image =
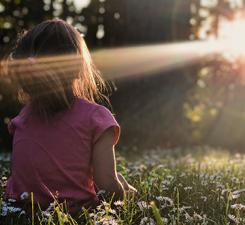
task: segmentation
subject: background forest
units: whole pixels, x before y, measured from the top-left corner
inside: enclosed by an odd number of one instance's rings
[[[224,52],[224,54],[212,54],[184,65],[139,76],[129,76],[122,78],[115,76],[110,77],[115,89],[111,97],[113,110],[122,128],[121,146],[132,146],[144,148],[174,146],[198,145],[203,144],[228,147],[242,150],[245,146],[245,82],[244,77],[245,71],[243,58]],[[224,23],[228,28],[238,13],[242,18],[245,1],[239,0],[125,0],[98,0],[84,1],[62,0],[0,0],[0,54],[1,58],[5,57],[12,49],[19,33],[44,20],[59,17],[74,25],[84,35],[89,47],[93,52],[99,49],[112,49],[117,47],[153,45],[174,42],[184,42],[193,43],[197,41],[203,43],[209,40],[218,40],[222,34]],[[11,117],[15,116],[20,108],[16,98],[15,91],[7,77],[2,77],[0,81],[0,150],[11,150],[11,138],[7,131],[7,124]],[[189,54],[188,50],[175,56],[180,60],[185,59]],[[138,67],[144,67],[141,63]]]

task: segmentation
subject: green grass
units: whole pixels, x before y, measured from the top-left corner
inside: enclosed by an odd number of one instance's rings
[[[37,217],[28,218],[23,212],[9,212],[4,216],[0,216],[0,223],[5,225],[12,224],[54,224],[64,225],[67,224],[121,224],[150,225],[154,224],[161,225],[170,225],[215,224],[219,225],[238,224],[245,224],[245,189],[245,158],[245,154],[237,153],[231,153],[227,151],[205,147],[201,147],[190,150],[182,149],[157,150],[135,154],[127,154],[123,156],[118,156],[118,169],[127,179],[131,183],[138,189],[140,196],[136,198],[130,197],[118,202],[104,201],[94,212],[83,211],[75,219],[65,213],[63,209],[57,206],[49,212],[43,212]],[[8,175],[8,169],[9,163],[1,163],[0,176],[2,177],[1,186],[3,186]],[[6,207],[6,203],[2,202],[3,187],[1,188],[0,213],[4,214]]]

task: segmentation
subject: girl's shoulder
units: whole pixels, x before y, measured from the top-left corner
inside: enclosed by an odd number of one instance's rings
[[[102,105],[82,99],[77,99],[76,105],[75,107],[78,112],[83,112],[83,116],[85,114],[87,114],[87,119],[89,116],[89,119],[95,123],[101,123],[102,120],[103,122],[104,123],[112,123],[113,120],[113,123],[117,124],[116,120],[114,116],[110,110],[106,107]]]
[[[94,114],[101,112],[103,115],[103,113],[107,113],[111,114],[110,110],[104,106],[94,102],[91,102],[85,99],[77,98],[75,101],[75,110],[80,111],[80,112],[83,111],[83,112],[91,114],[91,115]]]

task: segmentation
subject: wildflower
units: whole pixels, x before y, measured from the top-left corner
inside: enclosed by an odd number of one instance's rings
[[[5,180],[7,180],[7,178],[8,177],[4,176],[0,179]]]
[[[21,211],[24,211],[20,208],[10,206],[6,205],[8,204],[4,202],[2,204],[2,210],[0,215],[2,216],[6,216],[10,213],[16,213],[20,212],[24,213]]]
[[[245,192],[245,189],[239,189],[241,190],[237,190],[232,193],[235,195],[240,194],[244,192]]]
[[[107,192],[104,190],[100,190],[96,193],[97,197],[98,197],[103,195]]]
[[[122,201],[115,201],[114,204],[116,206],[123,206],[124,204],[124,202]]]
[[[104,217],[101,219],[100,220],[98,224],[107,225],[118,225],[117,220],[116,222],[115,218],[111,217]]]
[[[201,215],[195,212],[193,216],[194,219],[197,220],[202,220],[203,219]]]
[[[202,186],[207,186],[208,184],[209,183],[205,180],[202,180],[201,182]]]
[[[96,217],[96,214],[94,213],[89,213],[89,217],[92,218]]]
[[[163,186],[166,187],[164,186],[168,186],[172,183],[168,180],[163,180],[162,183]]]
[[[23,200],[24,200],[28,199],[29,195],[29,193],[28,192],[24,192],[20,195],[20,199]]]
[[[51,213],[47,211],[42,211],[41,214],[45,217],[51,217]]]
[[[206,214],[203,215],[202,225],[208,225],[209,223],[209,221]]]
[[[163,219],[162,217],[163,222],[167,224],[168,222],[168,218],[163,217]]]
[[[41,217],[42,221],[45,223],[50,223],[52,220],[53,219],[51,213],[47,211],[39,211],[41,212],[37,212],[36,215],[36,217],[37,215],[39,219]],[[65,218],[62,219],[65,220]],[[61,215],[62,217],[62,214]],[[40,214],[40,217],[39,216]]]
[[[115,210],[110,208],[109,211],[111,214],[116,214],[116,211]]]
[[[180,208],[179,209],[180,214],[181,213],[186,212],[187,209],[191,209],[193,207],[189,206],[184,206]]]
[[[106,207],[109,207],[110,205],[108,202],[104,201],[102,201],[102,205]]]
[[[171,181],[174,179],[174,176],[170,175],[169,174],[166,178]]]
[[[157,166],[156,169],[161,169],[165,168],[165,166],[161,164]]]
[[[231,180],[233,183],[239,183],[239,179],[236,177],[232,177]]]
[[[235,204],[231,205],[232,210],[233,209],[237,209],[242,210],[240,209],[245,209],[245,205],[241,204]]]
[[[165,201],[171,203],[171,206],[173,204],[173,200],[171,198],[162,196],[158,196],[156,199],[160,201]]]
[[[52,211],[55,207],[56,203],[54,202],[50,203],[50,205],[48,207],[45,211],[48,212]]]
[[[233,194],[232,195],[232,199],[238,199],[240,196],[240,194],[235,194],[237,195]]]
[[[190,214],[186,212],[184,215],[185,216],[185,220],[189,222],[193,221],[193,218],[189,215]]]
[[[179,175],[181,178],[186,176],[186,173],[183,172]]]
[[[164,199],[164,197],[163,196],[160,196],[156,197],[156,200],[161,201],[165,200]]]
[[[26,213],[26,211],[24,210],[22,210],[19,215],[22,216],[20,215],[25,215]]]
[[[139,207],[142,212],[144,209],[149,209],[149,205],[146,203],[148,202],[142,201],[138,202],[137,204]]]
[[[165,191],[170,190],[168,189],[170,188],[166,187],[163,186],[162,190]]]
[[[161,208],[165,208],[169,206],[172,206],[173,204],[173,200],[171,198],[162,196],[158,196],[157,198],[156,196],[156,200],[158,200],[158,201],[163,203],[162,205],[161,203]]]
[[[225,188],[225,186],[221,184],[219,184],[216,186],[218,190],[219,188],[221,190]]]
[[[2,202],[2,208],[0,216],[1,215],[2,216],[6,216],[8,211],[7,208],[7,204],[4,202]]]
[[[205,196],[201,196],[201,198],[205,203],[207,201],[207,197]]]
[[[156,224],[154,220],[152,218],[148,217],[145,217],[141,219],[140,224],[141,225],[155,225]]]
[[[221,191],[221,195],[223,195],[227,192],[230,192],[232,190],[230,189],[224,189]]]
[[[237,224],[239,223],[239,221],[234,215],[230,214],[228,214],[228,217],[229,219]]]
[[[99,211],[102,210],[102,205],[99,205],[95,208]]]
[[[192,190],[192,187],[190,186],[186,186],[188,187],[184,187],[184,189],[185,191],[190,190]]]

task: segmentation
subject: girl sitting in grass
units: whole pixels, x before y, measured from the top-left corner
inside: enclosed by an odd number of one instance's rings
[[[126,192],[136,192],[116,170],[114,147],[117,143],[119,138],[120,128],[110,111],[105,107],[95,103],[98,100],[102,99],[103,95],[100,91],[104,86],[104,82],[92,63],[90,55],[84,40],[76,29],[62,20],[56,19],[43,22],[24,34],[19,40],[10,57],[8,73],[16,80],[19,87],[19,99],[25,105],[18,116],[10,121],[9,130],[13,137],[13,149],[11,167],[11,175],[8,180],[5,195],[6,199],[15,199],[17,204],[21,204],[21,194],[25,192],[33,194],[35,204],[39,204],[42,209],[47,208],[54,198],[59,202],[65,202],[69,211],[74,212],[83,207],[91,207],[97,204],[96,190],[103,190],[117,198],[122,198]]]

